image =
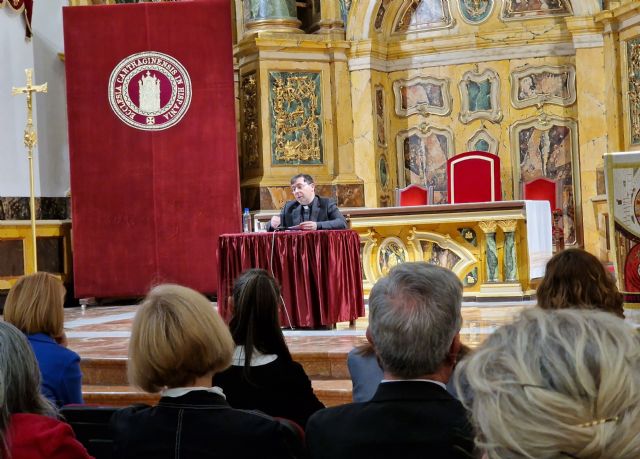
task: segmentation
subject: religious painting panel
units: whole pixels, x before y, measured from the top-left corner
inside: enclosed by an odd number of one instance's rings
[[[426,241],[420,241],[423,254],[423,261],[427,262],[427,263],[443,267],[451,270],[460,260],[460,257],[451,250],[447,248],[444,248],[435,242],[431,241]]]
[[[447,115],[451,112],[452,100],[449,89],[449,80],[432,77],[415,77],[408,80],[402,79],[394,81],[393,87],[395,102],[395,111],[398,116],[407,117],[415,113],[443,115]]]
[[[446,234],[428,231],[419,231],[413,230],[411,235],[408,238],[409,245],[414,251],[414,258],[428,263],[447,268],[460,275],[467,271],[470,267],[478,261],[472,252]]]
[[[578,154],[577,124],[574,120],[544,115],[515,123],[510,129],[514,169],[514,182],[521,184],[540,177],[544,177],[560,183],[560,187],[562,191],[561,204],[565,244],[574,245],[581,243],[581,235],[580,182]],[[521,186],[516,186],[514,192],[519,196]]]
[[[461,96],[461,111],[459,117],[462,123],[468,123],[476,119],[484,119],[493,122],[499,122],[502,118],[502,112],[500,108],[499,98],[500,90],[500,82],[497,73],[491,69],[486,69],[482,72],[474,71],[465,72],[459,84],[459,88]]]
[[[258,117],[258,96],[256,78],[255,73],[243,76],[240,86],[240,105],[241,131],[241,156],[242,172],[258,168],[260,165],[259,131],[260,123]]]
[[[375,18],[374,25],[375,30],[380,31],[387,11],[392,0],[382,0],[379,5],[376,14]]]
[[[462,17],[464,21],[470,24],[476,25],[486,21],[492,12],[495,4],[495,0],[458,0],[458,6]]]
[[[402,240],[396,237],[387,237],[382,242],[378,251],[377,262],[377,268],[380,276],[386,276],[392,268],[402,263],[409,261],[407,250]]]
[[[504,0],[502,12],[502,20],[536,19],[546,17],[563,16],[572,15],[573,13],[571,4],[569,0]]]
[[[455,24],[450,11],[449,0],[415,0],[410,2],[400,9],[393,28],[394,33],[405,33],[419,31],[428,31],[451,27]]]
[[[471,137],[467,143],[467,151],[483,151],[495,154],[498,154],[498,142],[489,132],[484,129],[480,129]]]
[[[380,85],[376,85],[375,90],[375,101],[376,123],[376,137],[378,146],[383,147],[387,147],[386,132],[386,120],[385,99],[385,95],[384,88]]]
[[[272,165],[302,165],[323,164],[323,133],[321,95],[321,76],[319,72],[289,72],[269,71],[269,104],[271,124],[271,149]]]
[[[396,141],[397,155],[398,187],[403,188],[411,184],[418,184],[426,188],[433,187],[433,204],[443,204],[447,202],[446,195],[447,188],[446,169],[446,161],[453,153],[454,144],[452,130],[430,126],[423,130],[415,128],[399,133]]]
[[[522,108],[530,106],[541,106],[546,103],[564,106],[572,105],[576,99],[576,90],[575,69],[572,65],[556,66],[543,65],[545,66],[524,66],[513,71],[510,76],[511,84],[511,103],[516,108]]]
[[[626,126],[628,143],[633,146],[640,145],[640,36],[626,41],[626,63],[627,71],[623,73],[627,79],[628,91],[624,98],[626,113]]]
[[[340,11],[341,17],[342,18],[345,30],[346,30],[347,26],[349,12],[351,8],[352,2],[352,0],[339,0]]]
[[[637,303],[640,296],[640,153],[633,153],[613,153],[604,155],[604,161],[609,214],[614,217],[609,219],[610,244],[614,257],[618,286],[621,291],[627,293],[625,300]],[[628,294],[633,294],[630,299]]]

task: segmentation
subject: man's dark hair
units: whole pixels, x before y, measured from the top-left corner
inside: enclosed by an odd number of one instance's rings
[[[303,178],[306,183],[309,184],[313,184],[314,180],[312,176],[308,174],[298,174],[294,176],[291,179],[290,183],[293,185],[296,180],[300,178]]]

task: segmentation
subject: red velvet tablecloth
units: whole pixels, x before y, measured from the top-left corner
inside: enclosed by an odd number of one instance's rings
[[[293,326],[314,328],[352,320],[364,316],[364,308],[359,235],[353,230],[333,230],[266,233],[223,234],[219,236],[218,255],[218,309],[223,318],[229,322],[231,311],[227,302],[234,280],[245,270],[251,268],[262,268],[272,272],[281,285],[283,299]],[[285,315],[281,313],[281,322],[284,327],[289,325]]]

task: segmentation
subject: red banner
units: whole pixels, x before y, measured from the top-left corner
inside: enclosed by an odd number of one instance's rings
[[[176,282],[207,293],[215,292],[217,279],[216,254],[218,234],[240,231],[240,212],[234,104],[230,3],[226,0],[210,0],[205,2],[151,3],[64,8],[64,29],[71,178],[75,293],[77,297],[143,296],[151,285],[163,282]]]

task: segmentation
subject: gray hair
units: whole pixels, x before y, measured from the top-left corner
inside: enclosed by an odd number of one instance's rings
[[[31,347],[23,333],[12,325],[6,322],[0,322],[0,451],[6,451],[6,434],[11,414],[18,413],[33,413],[52,417],[56,417],[57,413],[56,407],[40,393],[40,385],[41,379],[39,366]]]
[[[460,329],[462,320],[461,315],[462,285],[456,275],[450,270],[423,262],[401,264],[392,269],[388,275],[377,282],[371,291],[369,302],[370,321],[369,326],[370,335],[383,369],[398,377],[411,378],[435,373],[445,361],[454,338]]]
[[[476,443],[491,459],[522,458],[568,458],[592,459],[601,458],[632,459],[640,458],[640,436],[638,432],[640,416],[640,341],[638,333],[620,319],[609,313],[597,311],[571,310],[543,311],[537,307],[524,312],[517,321],[494,332],[481,347],[462,362],[456,370],[456,386],[465,406],[471,410],[477,436]]]

